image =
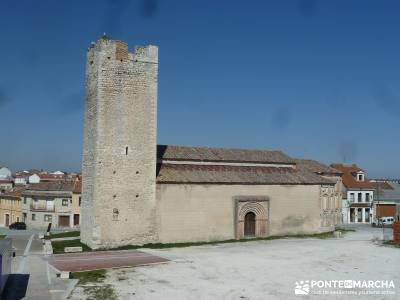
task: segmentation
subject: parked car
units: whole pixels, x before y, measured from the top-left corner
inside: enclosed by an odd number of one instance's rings
[[[9,229],[20,230],[26,230],[26,224],[23,222],[14,222],[16,223],[11,223],[13,224],[9,225]]]
[[[383,217],[373,221],[373,226],[381,227],[382,226],[392,226],[394,222],[394,218],[392,217]]]

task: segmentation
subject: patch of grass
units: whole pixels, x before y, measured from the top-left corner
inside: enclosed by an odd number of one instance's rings
[[[79,284],[84,285],[82,284],[94,283],[98,283],[103,282],[106,277],[106,270],[94,270],[94,271],[74,272],[71,273],[71,278],[79,280]]]
[[[117,279],[119,281],[123,281],[128,279],[128,277],[124,276],[118,276]]]
[[[75,240],[71,240],[57,241],[52,241],[53,253],[56,254],[65,253],[64,250],[65,247],[82,247],[82,248],[84,252],[89,251],[91,251],[91,248],[90,248],[86,245],[82,243],[81,243],[79,239]]]
[[[170,243],[152,243],[141,245],[127,245],[110,249],[98,249],[101,250],[127,250],[145,248],[155,249],[174,248],[178,248],[195,246],[210,245],[215,245],[228,243],[247,242],[262,240],[273,240],[277,239],[298,238],[315,238],[322,239],[329,238],[333,237],[333,231],[329,231],[331,232],[326,232],[314,234],[300,234],[290,235],[272,236],[260,238],[236,239],[232,239],[220,241],[200,242],[192,242]]]
[[[102,299],[113,300],[117,300],[118,298],[116,293],[111,284],[104,284],[103,285],[85,286],[83,287],[85,295],[86,293],[87,298],[85,299],[90,300],[97,300]]]
[[[214,245],[230,243],[247,242],[263,240],[290,239],[288,238],[311,238],[324,239],[333,237],[333,230],[328,232],[319,233],[313,234],[305,234],[283,235],[272,236],[259,238],[233,239],[218,241],[185,242],[173,243],[152,243],[141,245],[128,245],[112,248],[102,248],[94,250],[90,249],[87,245],[83,244],[78,240],[56,241],[52,242],[53,247],[53,251],[55,254],[60,253],[64,253],[64,247],[82,246],[84,252],[89,251],[96,251],[119,250],[134,250],[144,248],[157,249],[178,248],[207,245]],[[354,231],[352,230],[336,230],[343,232],[350,231]]]
[[[71,273],[71,278],[77,279],[79,280],[78,285],[82,286],[87,300],[95,300],[102,299],[113,300],[117,300],[118,298],[116,293],[112,286],[112,285],[103,283],[106,277],[106,270],[95,270],[93,271],[79,272],[75,272]]]
[[[357,232],[355,231],[357,230],[353,229],[348,228],[350,229],[342,228],[337,228],[336,231],[341,231],[342,233],[349,232]]]
[[[67,231],[69,232],[52,233],[51,232],[49,236],[45,235],[45,239],[59,238],[72,237],[78,237],[80,236],[80,232],[78,231]]]
[[[384,241],[383,244],[384,245],[392,246],[396,248],[399,248],[400,250],[400,244],[396,243],[392,240],[388,240],[390,241]]]
[[[79,280],[79,284],[84,285],[82,284],[94,283],[98,283],[103,282],[106,277],[106,270],[94,270],[94,271],[74,272],[71,273],[71,278]]]
[[[7,235],[0,235],[0,239],[4,239],[6,236]]]

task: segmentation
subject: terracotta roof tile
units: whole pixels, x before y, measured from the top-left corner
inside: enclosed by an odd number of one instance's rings
[[[352,165],[348,166],[341,164],[331,164],[331,168],[332,167],[342,172],[343,172],[342,179],[343,183],[346,188],[367,189],[374,189],[375,187],[374,183],[370,182],[365,176],[364,181],[357,181],[354,175],[353,174],[363,170],[356,165]]]
[[[28,187],[24,186],[17,186],[19,187],[15,187],[11,190],[1,195],[0,198],[11,199],[19,199],[22,195],[22,194],[26,189]]]
[[[28,191],[63,191],[72,192],[75,184],[74,181],[54,181],[50,182],[42,182],[38,183],[30,184],[27,190]]]
[[[327,165],[321,163],[317,161],[308,159],[295,159],[296,163],[299,168],[303,168],[311,172],[321,174],[337,175],[341,175],[344,173],[340,171]]]
[[[221,148],[199,147],[191,147],[168,145],[157,145],[157,156],[159,160],[171,160],[192,161],[215,162],[236,162],[259,163],[272,163],[291,164],[295,164],[294,160],[282,152],[273,150],[257,150],[239,149]]]
[[[315,174],[303,170],[299,170],[289,167],[259,167],[217,165],[185,164],[172,164],[164,163],[158,165],[157,178],[157,183],[176,183],[231,184],[332,184],[334,183]]]

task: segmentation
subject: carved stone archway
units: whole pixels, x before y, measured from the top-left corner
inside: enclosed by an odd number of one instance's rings
[[[245,238],[245,216],[250,212],[255,214],[255,237],[264,237],[268,236],[269,230],[268,226],[269,220],[269,198],[264,196],[258,197],[254,196],[242,196],[240,197],[235,197],[236,211],[236,238],[241,239]]]

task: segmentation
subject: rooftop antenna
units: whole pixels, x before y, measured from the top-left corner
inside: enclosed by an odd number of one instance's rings
[[[106,32],[103,32],[102,40],[103,39],[107,39],[108,41],[109,38],[106,34]]]

